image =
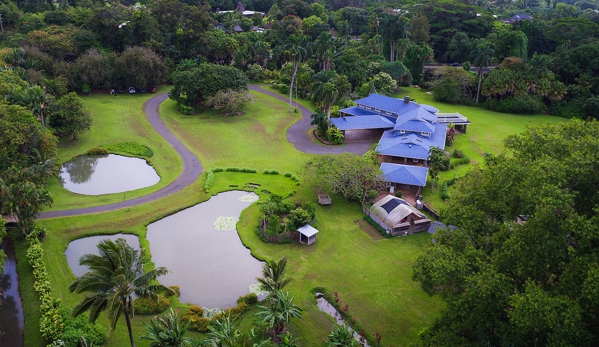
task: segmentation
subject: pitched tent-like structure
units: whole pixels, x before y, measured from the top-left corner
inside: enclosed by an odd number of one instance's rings
[[[304,244],[309,245],[315,242],[316,238],[316,235],[319,231],[311,226],[307,224],[298,229],[299,234],[300,232],[300,237],[299,239],[300,243]]]
[[[409,223],[409,221],[417,220],[427,218],[421,212],[404,200],[388,194],[387,196],[375,203],[370,209],[379,219],[389,227],[393,229],[397,228],[404,223]]]

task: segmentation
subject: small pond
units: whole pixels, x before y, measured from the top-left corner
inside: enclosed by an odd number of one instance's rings
[[[139,239],[136,235],[124,234],[115,234],[113,235],[101,235],[82,238],[70,242],[66,251],[65,252],[69,266],[73,274],[78,277],[83,275],[88,271],[88,267],[79,265],[79,261],[80,257],[86,254],[99,254],[97,246],[102,240],[109,239],[114,241],[119,238],[124,238],[131,247],[138,250],[140,249]]]
[[[6,253],[7,257],[4,264],[4,272],[0,279],[0,287],[2,291],[0,309],[0,346],[13,347],[22,347],[24,342],[23,337],[24,319],[21,298],[19,292],[19,286],[14,249],[10,240],[5,238],[1,246],[2,250]]]
[[[156,266],[164,266],[169,269],[170,273],[159,278],[161,283],[168,286],[173,285],[180,285],[180,301],[211,308],[225,308],[235,306],[238,297],[249,293],[249,286],[257,282],[255,278],[261,276],[262,263],[253,257],[250,252],[242,243],[235,228],[235,224],[243,210],[258,198],[257,194],[239,191],[232,191],[219,194],[207,201],[148,225],[147,238],[150,244],[152,259]]]
[[[317,307],[322,311],[332,316],[339,325],[348,325],[346,321],[342,318],[341,314],[337,311],[335,307],[329,303],[326,299],[323,298],[321,293],[317,293]],[[370,347],[364,338],[363,338],[354,330],[349,325],[349,330],[352,331],[354,339],[360,343],[360,346],[366,347]]]
[[[152,166],[148,164],[144,159],[121,156],[119,155],[110,154],[106,155],[89,155],[79,156],[68,162],[62,165],[59,177],[62,186],[66,189],[72,192],[85,195],[98,195],[125,192],[151,186],[159,182],[160,178]]]

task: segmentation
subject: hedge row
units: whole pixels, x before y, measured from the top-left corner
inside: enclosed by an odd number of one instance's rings
[[[43,261],[43,252],[42,245],[37,236],[38,234],[46,231],[37,227],[28,237],[30,246],[26,253],[29,263],[33,269],[34,283],[34,288],[41,303],[40,308],[42,315],[40,322],[40,331],[43,337],[49,341],[59,340],[63,332],[64,322],[63,318],[60,312],[61,299],[52,297],[49,277],[46,267]]]

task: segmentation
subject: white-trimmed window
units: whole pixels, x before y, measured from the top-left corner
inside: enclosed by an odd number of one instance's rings
[[[431,135],[431,133],[429,132],[422,132],[421,135],[426,137],[430,137]]]
[[[405,134],[405,130],[399,130],[400,135],[401,134]]]
[[[420,159],[414,158],[413,157],[413,162],[417,163],[419,160]]]

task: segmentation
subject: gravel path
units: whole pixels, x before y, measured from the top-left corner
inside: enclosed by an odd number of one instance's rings
[[[78,209],[42,212],[36,218],[40,219],[72,216],[111,211],[123,208],[135,206],[166,197],[191,185],[201,173],[203,168],[197,157],[178,139],[174,136],[161,119],[158,111],[160,104],[168,98],[167,93],[161,93],[149,99],[144,105],[144,112],[148,120],[158,134],[164,138],[177,152],[183,160],[183,172],[176,180],[167,186],[153,193],[133,199],[117,203]],[[346,152],[350,152],[361,155],[369,149],[372,142],[359,142],[349,143],[343,146],[332,146],[311,142],[311,111],[302,105],[297,106],[302,114],[302,118],[287,130],[287,140],[294,145],[297,150],[307,153],[316,154],[338,154]],[[283,102],[288,102],[287,98],[277,93],[265,90],[257,85],[249,85],[249,89],[268,95]]]
[[[162,198],[181,190],[191,185],[201,173],[203,169],[201,164],[197,157],[178,139],[169,130],[160,117],[158,110],[161,103],[165,101],[168,97],[167,93],[161,93],[149,99],[144,105],[144,111],[148,120],[158,134],[164,138],[177,152],[181,157],[183,161],[183,172],[176,180],[167,186],[153,193],[133,199],[117,203],[80,209],[42,212],[38,215],[37,219],[71,216],[111,211],[127,207],[135,206]]]
[[[310,140],[313,138],[311,131],[311,115],[313,112],[301,105],[297,105],[302,114],[302,118],[288,129],[287,134],[287,140],[294,145],[296,149],[302,152],[314,154],[337,154],[349,152],[361,155],[370,149],[372,141],[347,143],[345,146],[333,146],[316,143]],[[289,100],[288,97],[263,89],[258,85],[249,85],[249,89],[261,93],[265,94],[282,101],[288,104]]]

